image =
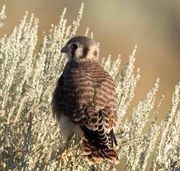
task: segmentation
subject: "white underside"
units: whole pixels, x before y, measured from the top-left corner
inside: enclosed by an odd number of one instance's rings
[[[60,122],[60,127],[62,135],[64,138],[65,139],[67,139],[74,133],[78,136],[82,137],[83,136],[83,132],[79,126],[74,124],[75,123],[72,123],[68,117],[64,115],[61,115],[60,117],[59,124]]]

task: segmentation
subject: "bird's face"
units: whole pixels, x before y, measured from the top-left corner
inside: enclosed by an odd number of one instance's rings
[[[61,50],[61,53],[65,53],[70,61],[82,62],[87,61],[97,61],[98,59],[99,53],[99,49],[97,45],[94,40],[91,39],[87,37],[83,36],[77,36],[72,38],[71,38]]]

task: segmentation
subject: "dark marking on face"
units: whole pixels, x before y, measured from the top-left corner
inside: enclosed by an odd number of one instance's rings
[[[82,57],[86,57],[88,53],[89,49],[90,48],[85,47],[83,50],[83,54]]]
[[[71,54],[73,58],[76,50],[77,50],[78,46],[76,43],[73,43],[71,46]]]
[[[95,50],[93,54],[95,54],[93,55],[97,57],[97,50]]]
[[[76,50],[72,49],[71,53],[72,59],[74,57],[75,51]]]

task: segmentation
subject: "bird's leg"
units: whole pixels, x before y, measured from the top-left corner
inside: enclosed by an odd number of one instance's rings
[[[68,150],[70,146],[72,137],[73,137],[74,133],[75,132],[71,132],[67,138],[62,152],[61,155],[62,158],[66,160],[68,155]]]
[[[71,140],[74,134],[74,132],[72,132],[67,138],[64,149],[68,149],[70,145]]]

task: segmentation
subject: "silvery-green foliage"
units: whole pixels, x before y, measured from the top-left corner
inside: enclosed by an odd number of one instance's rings
[[[161,138],[158,142],[158,147],[157,147],[154,159],[154,170],[157,170],[157,168],[169,170],[175,170],[176,166],[179,166],[180,169],[180,83],[176,85],[175,90],[173,94],[172,101],[172,105],[169,111],[166,115],[166,117],[165,121],[161,123],[162,132],[161,133]]]
[[[5,5],[4,5],[1,10],[0,13],[0,29],[4,24],[4,20],[6,19],[5,10]]]
[[[49,33],[44,35],[41,45],[36,53],[35,50],[37,42],[38,20],[34,15],[26,13],[20,24],[14,28],[13,32],[0,38],[0,170],[27,171],[25,170],[48,171],[65,170],[69,171],[76,170],[123,170],[127,171],[136,170],[143,171],[151,169],[155,171],[164,170],[174,170],[180,168],[180,110],[179,106],[180,96],[180,84],[176,85],[172,100],[172,104],[165,120],[160,123],[157,122],[158,110],[161,105],[163,98],[156,100],[156,94],[159,88],[159,80],[158,78],[154,86],[147,94],[144,100],[139,101],[139,104],[134,109],[129,119],[125,119],[125,115],[135,94],[133,94],[140,76],[140,70],[135,68],[135,58],[136,46],[134,49],[126,66],[122,67],[120,55],[113,61],[111,56],[102,59],[101,63],[105,70],[111,74],[115,81],[118,100],[118,120],[119,126],[116,131],[118,144],[116,148],[120,159],[125,159],[125,167],[122,168],[123,162],[117,166],[113,166],[106,162],[96,166],[90,166],[83,156],[80,149],[81,147],[79,138],[73,137],[70,143],[67,152],[63,140],[59,131],[58,124],[52,114],[51,107],[51,103],[52,93],[56,84],[57,80],[63,69],[66,59],[60,54],[60,50],[67,39],[76,34],[79,26],[83,11],[83,3],[77,17],[71,25],[67,25],[67,19],[65,18],[66,10],[65,8],[57,25],[52,25]],[[5,5],[0,12],[0,26],[2,26],[5,18]],[[88,28],[85,35],[88,35],[89,30]]]

